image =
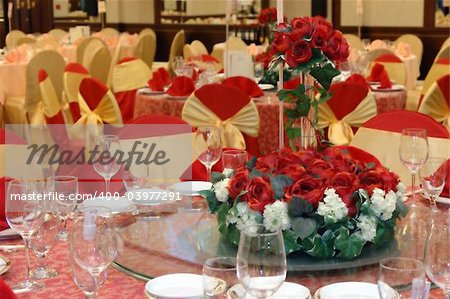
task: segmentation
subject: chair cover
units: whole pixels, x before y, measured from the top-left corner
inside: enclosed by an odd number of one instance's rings
[[[155,57],[156,51],[157,42],[156,40],[156,36],[153,31],[145,31],[143,30],[139,36],[136,46],[133,53],[133,56],[140,59],[145,62],[147,66],[151,69]]]
[[[247,50],[247,46],[245,42],[240,38],[239,37],[231,36],[226,43],[225,47],[228,47],[229,50]]]
[[[38,76],[39,86],[42,98],[41,105],[42,112],[47,124],[65,124],[66,122],[64,118],[63,111],[63,104],[60,97],[57,96],[56,91],[51,80],[48,76],[47,72],[43,69],[40,69]]]
[[[33,45],[38,41],[33,37],[29,36],[25,36],[18,39],[15,44],[15,47],[17,47],[24,44],[29,44]]]
[[[261,89],[255,81],[249,78],[241,76],[236,76],[232,77],[229,77],[225,79],[222,83],[228,85],[233,86],[241,90],[242,91],[250,97],[254,98],[255,97],[259,97],[264,95],[263,91]]]
[[[450,45],[449,45],[440,49],[440,50],[436,56],[435,59],[435,61],[441,59],[450,59]]]
[[[409,45],[413,54],[416,56],[419,66],[419,68],[422,60],[423,50],[423,44],[420,38],[413,34],[404,34],[397,38],[394,43],[396,47],[401,43],[404,43]]]
[[[5,42],[6,46],[7,49],[10,50],[17,46],[16,43],[19,39],[26,36],[25,33],[19,30],[11,30],[6,36]]]
[[[145,28],[143,29],[139,32],[139,36],[138,37],[149,34],[153,36],[154,36],[154,37],[156,41],[156,34],[153,29],[149,28]]]
[[[87,46],[90,45],[90,47],[93,47],[92,44],[96,44],[98,47],[102,46],[106,46],[104,42],[100,39],[96,37],[90,37],[86,38],[83,38],[76,48],[76,62],[83,64],[84,56]]]
[[[68,108],[64,106],[64,110],[69,109],[72,117],[72,123],[75,123],[81,116],[78,100],[79,87],[83,79],[89,77],[89,73],[81,64],[77,63],[69,63],[64,70],[63,80],[64,88],[64,92],[66,104],[68,104]]]
[[[418,110],[420,112],[430,116],[440,123],[442,123],[450,129],[450,74],[447,74],[435,82],[429,89],[425,95],[423,100]]]
[[[329,141],[336,145],[346,145],[350,143],[354,134],[352,128],[360,127],[367,120],[376,115],[377,109],[375,99],[372,93],[368,90],[367,85],[356,82],[350,82],[346,81],[331,85],[330,90],[332,94],[332,98],[326,102],[319,105],[318,128],[328,128],[327,135]]]
[[[183,52],[183,47],[185,43],[185,34],[184,30],[179,30],[181,31],[178,31],[173,40],[170,49],[168,64],[168,68],[169,74],[170,72],[172,76],[176,74],[174,72],[173,69],[173,61],[176,56],[182,56]]]
[[[127,123],[133,119],[135,98],[137,89],[138,89],[146,85],[147,81],[151,78],[152,74],[151,71],[143,61],[139,59],[129,58],[124,58],[114,68],[112,78],[112,87],[122,115],[123,122]]]
[[[106,27],[102,29],[101,29],[99,33],[107,37],[112,37],[117,36],[117,38],[120,34],[120,33],[117,29],[110,27]]]
[[[450,46],[450,37],[448,37],[441,46],[440,50],[441,49],[442,49],[448,46]]]
[[[58,50],[59,46],[59,41],[52,37],[49,38],[41,39],[40,40],[38,39],[36,43],[33,44],[33,48],[37,51],[50,49],[53,50]]]
[[[107,47],[103,45],[102,46],[92,43],[87,45],[85,54],[83,58],[83,65],[89,72],[92,77],[96,78],[105,83],[107,83],[109,74],[110,67],[112,59],[110,51]]]
[[[195,57],[199,55],[191,44],[185,44],[183,47],[183,56],[185,60],[190,59],[190,58]]]
[[[428,90],[434,82],[435,82],[441,77],[445,75],[450,73],[450,59],[439,59],[434,62],[425,78],[422,88],[421,94],[423,98],[423,96]]]
[[[374,63],[381,63],[385,68],[390,78],[396,82],[398,84],[405,85],[406,83],[406,76],[407,78],[406,69],[404,62],[394,54],[383,54],[374,59]]]
[[[57,28],[55,28],[51,30],[47,33],[54,37],[59,41],[61,41],[69,34],[65,30]]]
[[[343,36],[351,48],[357,50],[364,50],[364,45],[360,38],[356,35],[352,34],[343,34]]]
[[[191,44],[191,45],[196,53],[198,54],[196,55],[208,55],[208,51],[204,44],[200,41],[198,40],[194,40]]]
[[[207,126],[213,126],[218,127],[221,131],[222,146],[243,149],[247,147],[248,151],[254,155],[258,154],[257,138],[259,131],[259,117],[258,112],[254,103],[250,98],[237,88],[231,86],[220,84],[210,84],[202,87],[194,92],[187,100],[183,108],[182,114],[182,118],[194,127]],[[248,135],[247,137],[242,134]]]

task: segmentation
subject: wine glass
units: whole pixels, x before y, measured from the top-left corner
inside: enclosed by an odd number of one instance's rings
[[[74,222],[72,227],[70,243],[70,252],[75,263],[90,274],[93,281],[93,288],[92,293],[95,298],[100,284],[101,273],[106,270],[114,258],[117,252],[117,241],[116,232],[112,226],[111,209],[104,207],[91,206],[79,209],[75,213]]]
[[[95,138],[95,146],[94,155],[95,157],[93,165],[94,170],[105,179],[105,196],[108,196],[110,180],[119,170],[121,166],[118,162],[116,155],[116,153],[120,151],[120,144],[119,137],[114,135],[102,135]]]
[[[43,284],[30,279],[29,258],[30,237],[42,224],[43,221],[41,207],[42,201],[35,197],[44,194],[44,182],[33,180],[11,180],[8,185],[5,206],[6,219],[10,227],[15,231],[22,236],[25,244],[26,270],[26,280],[12,287],[13,291],[18,292],[25,292],[43,288]]]
[[[404,299],[408,298],[421,299],[423,298],[425,286],[425,269],[423,263],[416,259],[401,257],[392,257],[381,260],[379,264],[379,270],[377,283],[380,296],[381,299],[388,299],[397,298]]]
[[[146,187],[148,182],[149,168],[146,163],[142,163],[138,164],[133,162],[128,170],[124,171],[123,177],[122,179],[126,189],[126,191],[131,191],[139,189],[142,189]]]
[[[65,242],[68,240],[67,223],[68,218],[76,207],[77,202],[76,197],[78,193],[78,179],[73,176],[52,176],[47,179],[47,188],[49,192],[53,193],[55,201],[54,199],[53,203],[55,207],[56,212],[60,220],[63,227],[59,232],[57,236],[58,240]]]
[[[227,297],[228,290],[237,283],[236,270],[236,258],[232,257],[214,257],[216,258],[211,258],[205,261],[203,265],[203,287],[205,298],[226,299]]]
[[[259,62],[255,62],[254,67],[254,72],[255,82],[258,83],[263,78],[264,74],[264,67],[263,63]]]
[[[241,284],[246,290],[247,293],[258,298],[267,298],[274,294],[279,289],[286,278],[287,267],[286,262],[286,256],[284,242],[281,230],[274,232],[266,230],[263,224],[255,224],[247,227],[241,232],[237,258],[237,276]]]
[[[447,163],[446,159],[442,158],[434,157],[430,157],[419,171],[420,181],[424,196],[430,199],[431,204],[433,208],[436,208],[436,200],[441,193],[444,187],[448,170],[447,169]]]
[[[222,153],[222,160],[223,168],[226,169],[230,169],[235,171],[241,168],[245,167],[248,161],[248,153],[244,150],[227,150]]]
[[[412,206],[415,206],[415,176],[418,171],[426,161],[428,157],[428,146],[427,133],[425,129],[410,128],[402,130],[401,140],[400,141],[399,154],[401,162],[408,168],[412,176],[412,185],[411,189],[412,195]]]
[[[185,64],[184,59],[182,56],[176,56],[173,61],[173,69],[176,75],[179,76],[183,75],[183,68]]]
[[[48,267],[45,261],[46,256],[58,240],[57,235],[59,230],[59,226],[60,222],[58,217],[54,210],[51,206],[51,202],[44,202],[43,217],[43,223],[32,235],[30,239],[30,246],[37,258],[38,262],[38,267],[31,272],[31,277],[35,279],[44,279],[54,277],[56,277],[58,274],[56,270]]]
[[[211,172],[212,166],[216,164],[220,158],[222,152],[221,139],[221,135],[219,129],[215,127],[198,127],[195,136],[195,151],[197,159],[206,167],[207,173],[207,181],[210,181]]]
[[[425,263],[426,273],[430,280],[442,289],[447,299],[450,299],[450,212],[448,209],[442,210],[435,208],[432,211],[431,223],[432,222],[425,255]]]

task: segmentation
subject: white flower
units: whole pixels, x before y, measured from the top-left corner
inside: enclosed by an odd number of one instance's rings
[[[397,195],[396,194],[394,191],[390,190],[386,195],[385,197],[384,206],[383,212],[381,216],[381,220],[385,221],[391,219],[392,217],[392,215],[396,208]]]
[[[214,184],[214,186],[213,186],[216,197],[218,201],[223,202],[227,201],[229,196],[228,187],[230,179],[228,178],[226,178]]]
[[[236,207],[238,214],[239,215],[241,216],[246,214],[250,212],[250,209],[247,203],[245,202],[239,202]]]
[[[384,209],[385,200],[384,199],[385,192],[382,190],[378,188],[375,188],[371,197],[371,208],[377,217],[380,217]]]
[[[289,228],[290,224],[288,214],[288,207],[287,203],[278,200],[272,204],[266,205],[263,214],[264,218],[263,223],[266,229],[270,231],[285,230]]]
[[[232,174],[233,176],[234,170],[230,168],[224,168],[223,172],[221,173],[227,178],[231,178]]]
[[[345,204],[333,188],[325,190],[325,197],[322,203],[320,201],[317,211],[318,214],[324,217],[330,219],[334,223],[340,220],[345,217],[348,213],[348,209]]]
[[[240,202],[236,204],[236,209],[231,209],[228,213],[226,218],[227,226],[230,224],[235,224],[238,229],[242,230],[246,227],[252,225],[257,224],[257,213],[250,210],[247,203],[245,202]]]
[[[361,230],[359,235],[358,233],[358,236],[362,239],[366,241],[373,241],[376,235],[376,229],[377,225],[376,218],[372,216],[362,215],[360,215],[357,220],[358,220],[357,227]]]
[[[384,221],[391,219],[393,213],[396,207],[397,195],[394,191],[390,190],[385,196],[385,192],[381,189],[375,188],[372,195],[371,200],[371,208],[377,217]]]
[[[396,188],[399,192],[404,193],[406,188],[406,186],[401,182],[399,182],[396,187]]]

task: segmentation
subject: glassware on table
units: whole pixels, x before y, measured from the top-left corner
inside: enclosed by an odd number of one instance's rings
[[[439,196],[443,190],[446,180],[448,170],[447,169],[447,160],[443,158],[433,157],[429,157],[425,163],[419,171],[419,174],[423,195],[429,199],[433,208],[436,208],[436,200]]]
[[[192,65],[188,65],[184,64],[179,70],[180,75],[178,76],[185,76],[192,79],[193,77],[194,71],[194,67]]]
[[[139,164],[133,163],[128,170],[124,171],[123,177],[122,179],[126,189],[126,191],[132,191],[138,189],[142,189],[147,187],[149,174],[149,168],[147,164],[143,163]]]
[[[210,298],[219,299],[221,298],[226,299],[228,290],[238,282],[236,275],[236,258],[232,257],[214,257],[216,258],[211,258],[205,261],[203,265],[203,287],[205,298]]]
[[[255,82],[258,83],[263,78],[264,74],[264,67],[263,63],[259,62],[255,62],[254,67],[254,72]]]
[[[212,166],[216,164],[220,158],[222,152],[221,137],[220,130],[215,127],[198,127],[195,136],[195,153],[198,160],[206,167],[207,173],[207,181],[210,181],[211,173]]]
[[[47,191],[54,193],[53,199],[54,198],[53,204],[56,212],[62,224],[62,228],[59,232],[57,236],[58,240],[65,242],[68,240],[67,221],[77,204],[76,197],[78,193],[78,179],[73,176],[52,176],[47,179]]]
[[[117,161],[116,152],[120,151],[120,141],[118,136],[114,135],[102,135],[95,138],[95,145],[96,153],[94,159],[93,167],[95,171],[105,179],[105,196],[109,196],[107,194],[110,188],[110,181],[113,176],[118,172],[121,166]]]
[[[409,298],[416,299],[420,299],[424,298],[425,282],[425,269],[424,264],[420,261],[412,258],[396,257],[392,257],[381,260],[379,264],[379,270],[377,282],[380,296],[381,299],[390,299],[397,298],[404,299]]]
[[[274,294],[279,289],[286,278],[287,267],[285,249],[283,237],[281,230],[274,232],[266,230],[263,224],[256,224],[246,227],[241,233],[237,256],[237,277],[247,293],[258,298],[267,298]]]
[[[223,168],[225,169],[229,169],[236,170],[240,168],[245,167],[248,161],[248,153],[244,150],[224,150],[222,154],[222,160]]]
[[[41,204],[42,206],[42,201],[32,197],[40,194],[44,194],[45,183],[40,181],[32,180],[11,180],[8,185],[5,209],[6,219],[10,227],[15,231],[22,236],[25,244],[26,270],[26,276],[25,280],[12,287],[13,291],[18,292],[18,291],[25,292],[43,288],[43,284],[30,279],[29,258],[30,236],[42,225],[43,219]]]
[[[430,280],[442,289],[447,299],[450,299],[450,211],[447,209],[438,210],[437,208],[432,210],[431,223],[431,227],[425,254],[425,263],[426,273]]]
[[[368,51],[370,48],[370,39],[362,39],[362,42],[365,50]]]
[[[185,64],[184,59],[182,56],[176,56],[173,61],[173,69],[176,75],[178,76],[182,76],[182,70]]]
[[[110,208],[93,206],[83,208],[75,211],[74,221],[71,232],[70,245],[70,253],[75,263],[90,274],[93,281],[93,297],[95,297],[99,287],[102,274],[112,262],[117,252],[117,239],[116,232],[112,226],[112,216]]]
[[[56,270],[48,267],[45,261],[46,256],[58,240],[57,235],[58,235],[59,227],[60,222],[55,210],[50,206],[51,202],[44,202],[45,206],[43,211],[43,224],[31,235],[30,242],[30,246],[37,258],[38,264],[37,268],[30,272],[33,279],[44,279],[54,277],[56,277],[58,274]]]
[[[428,146],[427,133],[425,129],[410,128],[402,130],[401,140],[400,141],[399,154],[401,162],[407,167],[410,172],[412,176],[411,191],[412,206],[415,206],[415,179],[416,175],[419,170],[425,163],[428,157]]]

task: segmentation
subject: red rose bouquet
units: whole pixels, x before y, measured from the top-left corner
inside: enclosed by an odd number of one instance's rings
[[[230,241],[237,245],[239,240],[239,232],[246,226],[261,222],[270,231],[282,230],[287,253],[300,251],[314,257],[323,258],[337,257],[349,259],[359,256],[366,246],[380,246],[393,239],[396,221],[406,210],[402,202],[404,187],[396,175],[390,172],[376,161],[372,162],[365,162],[352,157],[347,149],[329,147],[322,151],[304,150],[296,152],[289,148],[250,161],[246,167],[235,171],[225,169],[223,173],[214,173],[212,179],[213,186],[211,190],[203,191],[202,195],[207,199],[211,212],[218,214],[219,231]]]

